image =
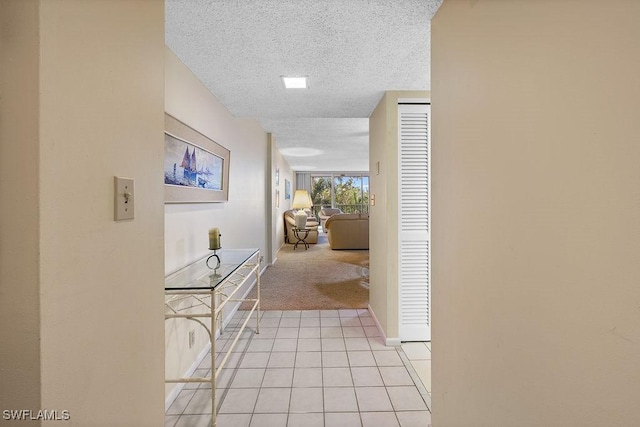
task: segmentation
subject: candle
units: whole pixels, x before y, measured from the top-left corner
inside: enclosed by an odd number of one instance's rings
[[[220,236],[221,236],[218,228],[213,228],[209,230],[209,249],[212,250],[220,249],[221,248],[220,241]]]

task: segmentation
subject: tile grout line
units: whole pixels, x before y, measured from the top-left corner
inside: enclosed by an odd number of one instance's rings
[[[410,360],[409,360],[401,346],[398,346],[398,353],[409,374],[420,394],[426,405],[430,413],[431,411],[431,399],[426,388],[423,383],[412,364]]]
[[[361,426],[365,424],[362,418],[362,412],[361,410],[357,392],[355,382],[353,378],[353,374],[351,362],[346,344],[346,342],[343,336],[343,340],[345,347],[345,352],[347,356],[347,361],[352,382],[354,395],[355,398],[357,411]],[[368,343],[369,347],[370,347],[369,341]],[[358,318],[359,320],[359,316],[358,314]]]
[[[248,352],[246,351],[249,347],[253,339],[256,334],[253,330],[251,335],[247,342],[245,351],[241,352],[240,359],[237,361],[231,377],[228,383],[228,386],[224,388],[220,396],[219,402],[217,405],[216,414],[220,416],[220,410],[228,393],[231,389],[231,386],[243,361],[245,357]],[[232,338],[234,333],[239,332],[236,330],[230,333],[230,338]],[[216,369],[215,362],[215,357],[214,360],[213,367],[214,373]],[[253,410],[255,412],[255,403]],[[225,349],[221,349],[221,353]],[[213,424],[213,420],[212,418],[211,424]],[[251,419],[253,416],[253,412],[252,413]],[[256,405],[257,403],[257,397],[256,399]],[[225,345],[229,343],[227,342]]]
[[[247,342],[247,347],[242,353],[242,355],[237,363],[236,367],[235,367],[233,376],[228,385],[225,392],[223,397],[220,402],[217,414],[219,414],[219,410],[222,406],[224,398],[226,397],[227,391],[231,389],[231,385],[234,378],[237,373],[238,369],[240,369],[241,364],[245,357],[248,352],[246,351],[255,337],[256,333],[254,330],[252,333],[248,343]],[[249,417],[250,424],[254,417],[258,399],[260,393],[261,387],[258,390],[258,396],[256,396],[256,401],[253,406],[250,418]],[[261,385],[264,380],[264,375],[261,383]],[[265,369],[265,376],[266,374],[266,367]],[[262,321],[262,315],[260,319]]]
[[[258,387],[258,392],[255,403],[254,403],[249,422],[249,425],[251,425],[256,414],[256,409],[259,398],[262,391],[269,363],[271,359],[273,352],[273,347],[275,346],[275,342],[276,338],[274,336],[274,343],[271,347],[271,351],[269,352],[269,356],[267,360],[267,363],[265,367],[265,373],[262,380],[259,389]],[[278,324],[278,326],[276,329],[276,335],[277,337],[277,332],[280,327],[280,325],[282,318],[282,313],[280,313]],[[287,420],[288,422],[288,415]]]
[[[326,425],[326,402],[325,395],[324,372],[324,358],[322,354],[322,345],[320,340],[320,372],[321,376],[322,398],[322,405],[323,413],[322,411],[323,426]]]
[[[287,409],[286,420],[286,425],[289,425],[289,421],[291,412],[291,405],[296,374],[296,363],[298,356],[298,340],[300,335],[300,331],[301,325],[300,327],[302,317],[300,316],[297,329],[296,340],[296,344],[292,369],[292,375],[291,386],[289,396],[289,400]],[[275,342],[274,345],[275,348]]]

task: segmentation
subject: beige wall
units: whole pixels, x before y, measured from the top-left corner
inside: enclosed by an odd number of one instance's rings
[[[230,150],[229,201],[224,203],[168,204],[164,206],[165,230],[165,273],[170,273],[209,253],[208,246],[208,229],[215,227],[220,228],[222,248],[259,248],[266,259],[271,224],[265,214],[268,201],[267,172],[269,148],[267,134],[256,120],[235,118],[214,95],[195,76],[169,48],[165,48],[165,111]],[[192,366],[209,341],[204,329],[193,322],[181,321],[167,321],[165,332],[166,375],[173,378],[181,376]],[[196,343],[190,350],[187,345],[189,330],[194,330]],[[171,401],[173,385],[166,385],[166,398]],[[248,285],[239,291],[242,295],[249,290]],[[262,261],[263,269],[269,261]],[[230,315],[230,309],[225,315]]]
[[[388,159],[387,146],[392,136],[388,129],[389,125],[387,94],[385,94],[370,116],[369,134],[370,184],[370,197],[375,196],[376,204],[369,207],[370,217],[370,248],[369,252],[370,262],[370,279],[369,304],[386,335],[389,336],[388,323],[388,270],[395,268],[397,273],[397,262],[389,265],[389,253],[391,249],[387,248],[389,230],[387,226],[388,214],[386,209],[388,197],[387,178],[389,174],[387,161],[392,162]],[[380,174],[376,175],[376,162],[380,162]]]
[[[38,36],[39,4],[35,2],[1,1],[0,6],[0,162],[0,265],[0,409],[41,408],[40,367],[40,339],[39,204],[39,110],[39,51],[40,41]]]
[[[274,135],[271,135],[271,142],[272,175],[272,193],[273,201],[271,205],[272,215],[273,238],[272,245],[272,256],[271,263],[275,263],[277,259],[277,252],[284,244],[285,227],[284,224],[284,212],[290,208],[292,199],[285,200],[285,178],[292,182],[295,178],[289,165],[277,148]],[[279,183],[276,185],[275,176],[275,169],[279,168]],[[276,207],[275,199],[276,195],[276,189],[279,190],[279,207]]]
[[[208,253],[208,230],[213,227],[219,227],[221,231],[221,242],[223,247],[234,248],[256,247],[266,254],[267,223],[265,218],[266,194],[266,175],[268,148],[267,134],[256,120],[234,117],[179,59],[170,49],[166,48],[166,61],[165,108],[168,113],[227,148],[231,151],[229,187],[229,201],[225,203],[185,204],[165,204],[165,271],[169,273]]]
[[[16,397],[2,403],[2,409],[68,410],[74,425],[124,425],[155,426],[163,422],[163,294],[161,285],[163,278],[163,187],[158,178],[162,176],[163,72],[164,11],[162,3],[139,0],[124,2],[82,1],[2,2],[3,59],[2,134],[3,181],[14,185],[2,185],[2,315],[20,310],[14,318],[1,320],[14,331],[3,330],[2,391],[16,392]],[[136,193],[135,220],[117,223],[113,221],[113,175],[134,177]],[[13,352],[13,358],[5,359],[6,351]]]
[[[630,426],[640,424],[640,310],[640,166],[640,123],[638,119],[639,77],[640,2],[626,1],[501,2],[497,1],[445,1],[432,23],[433,202],[433,426]]]
[[[376,202],[375,206],[370,206],[370,306],[382,329],[388,342],[393,343],[399,340],[398,281],[398,241],[397,237],[398,223],[398,99],[409,99],[413,98],[428,99],[430,95],[429,91],[387,91],[371,115],[369,129],[370,157],[370,193],[375,196]],[[378,161],[380,173],[376,174]]]

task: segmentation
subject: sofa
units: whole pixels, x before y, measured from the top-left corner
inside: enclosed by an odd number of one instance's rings
[[[285,232],[285,242],[294,244],[298,241],[292,229],[295,227],[295,214],[298,210],[288,210],[284,212]],[[309,233],[306,239],[305,239],[307,243],[314,244],[318,242],[318,227],[319,223],[310,211],[307,211],[308,218],[307,219],[306,226],[313,229]]]
[[[341,214],[342,212],[340,209],[336,208],[324,208],[319,211],[319,215],[320,223],[322,229],[326,234],[326,229],[325,224],[327,219],[336,214]]]
[[[369,249],[369,214],[337,214],[333,215],[326,220],[325,225],[328,236],[329,245],[333,250],[342,249]]]

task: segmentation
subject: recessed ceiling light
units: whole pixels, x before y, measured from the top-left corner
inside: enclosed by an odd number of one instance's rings
[[[286,156],[297,157],[309,157],[318,155],[323,154],[323,151],[318,149],[306,147],[291,147],[285,148],[280,149],[280,153]]]
[[[296,77],[282,76],[282,78],[285,88],[290,89],[307,89],[307,76],[300,77]]]

